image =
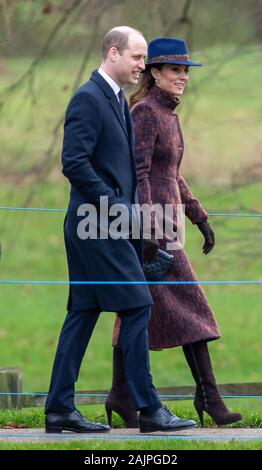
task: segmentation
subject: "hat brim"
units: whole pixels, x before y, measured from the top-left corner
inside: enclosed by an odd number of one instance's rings
[[[190,61],[184,60],[186,61],[178,61],[180,62],[173,60],[164,61],[154,62],[150,62],[150,59],[146,64],[146,65],[150,65],[169,64],[183,65],[192,66],[197,66],[195,67],[203,66],[203,64],[195,63]]]

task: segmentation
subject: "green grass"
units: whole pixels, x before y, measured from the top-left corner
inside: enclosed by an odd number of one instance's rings
[[[239,422],[231,425],[232,428],[253,428],[262,427],[262,404],[261,399],[225,399],[228,407],[236,412],[241,412],[243,419]],[[44,413],[42,408],[25,408],[23,409],[18,409],[0,410],[0,428],[6,425],[21,425],[26,428],[39,428],[44,427]],[[167,406],[175,413],[183,418],[193,419],[199,423],[198,417],[192,402],[191,400],[180,400],[175,402],[171,401],[166,402]],[[78,407],[85,416],[89,419],[103,423],[107,423],[104,405],[83,405]],[[114,427],[119,428],[123,427],[123,421],[117,414],[113,413],[113,421]],[[215,426],[211,418],[205,413],[205,427],[213,427]]]
[[[182,441],[181,439],[175,440],[177,439],[154,439],[153,440],[147,439],[133,439],[115,440],[110,442],[106,442],[102,440],[80,441],[73,441],[65,443],[29,443],[31,444],[23,443],[19,444],[15,443],[0,443],[0,450],[90,450],[94,451],[105,450],[170,450],[174,451],[179,450],[262,450],[262,442],[242,441],[237,441],[233,439],[225,443],[224,441],[218,442],[205,442],[198,440]]]

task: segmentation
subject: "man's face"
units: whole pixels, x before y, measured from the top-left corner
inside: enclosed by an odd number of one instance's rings
[[[128,48],[120,55],[116,49],[115,53],[114,70],[115,80],[122,86],[129,84],[135,84],[139,81],[140,74],[145,68],[145,59],[147,52],[147,44],[145,40],[142,36],[138,35],[129,35]]]

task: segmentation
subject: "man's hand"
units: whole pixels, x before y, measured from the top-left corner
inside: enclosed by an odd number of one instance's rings
[[[154,260],[155,256],[156,256],[159,245],[159,243],[157,239],[152,239],[150,240],[144,240],[143,251],[143,261],[148,263]]]
[[[215,237],[214,233],[209,224],[207,221],[201,221],[203,222],[199,222],[196,224],[203,235],[205,240],[205,242],[203,246],[203,252],[204,254],[208,254],[213,248],[215,244]]]

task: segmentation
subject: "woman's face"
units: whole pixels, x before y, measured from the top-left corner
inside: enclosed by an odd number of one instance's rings
[[[184,65],[168,64],[164,64],[162,68],[159,70],[155,68],[151,68],[151,72],[156,81],[157,86],[158,86],[164,91],[169,94],[173,96],[181,96],[183,93],[188,81],[189,77],[189,67]]]

